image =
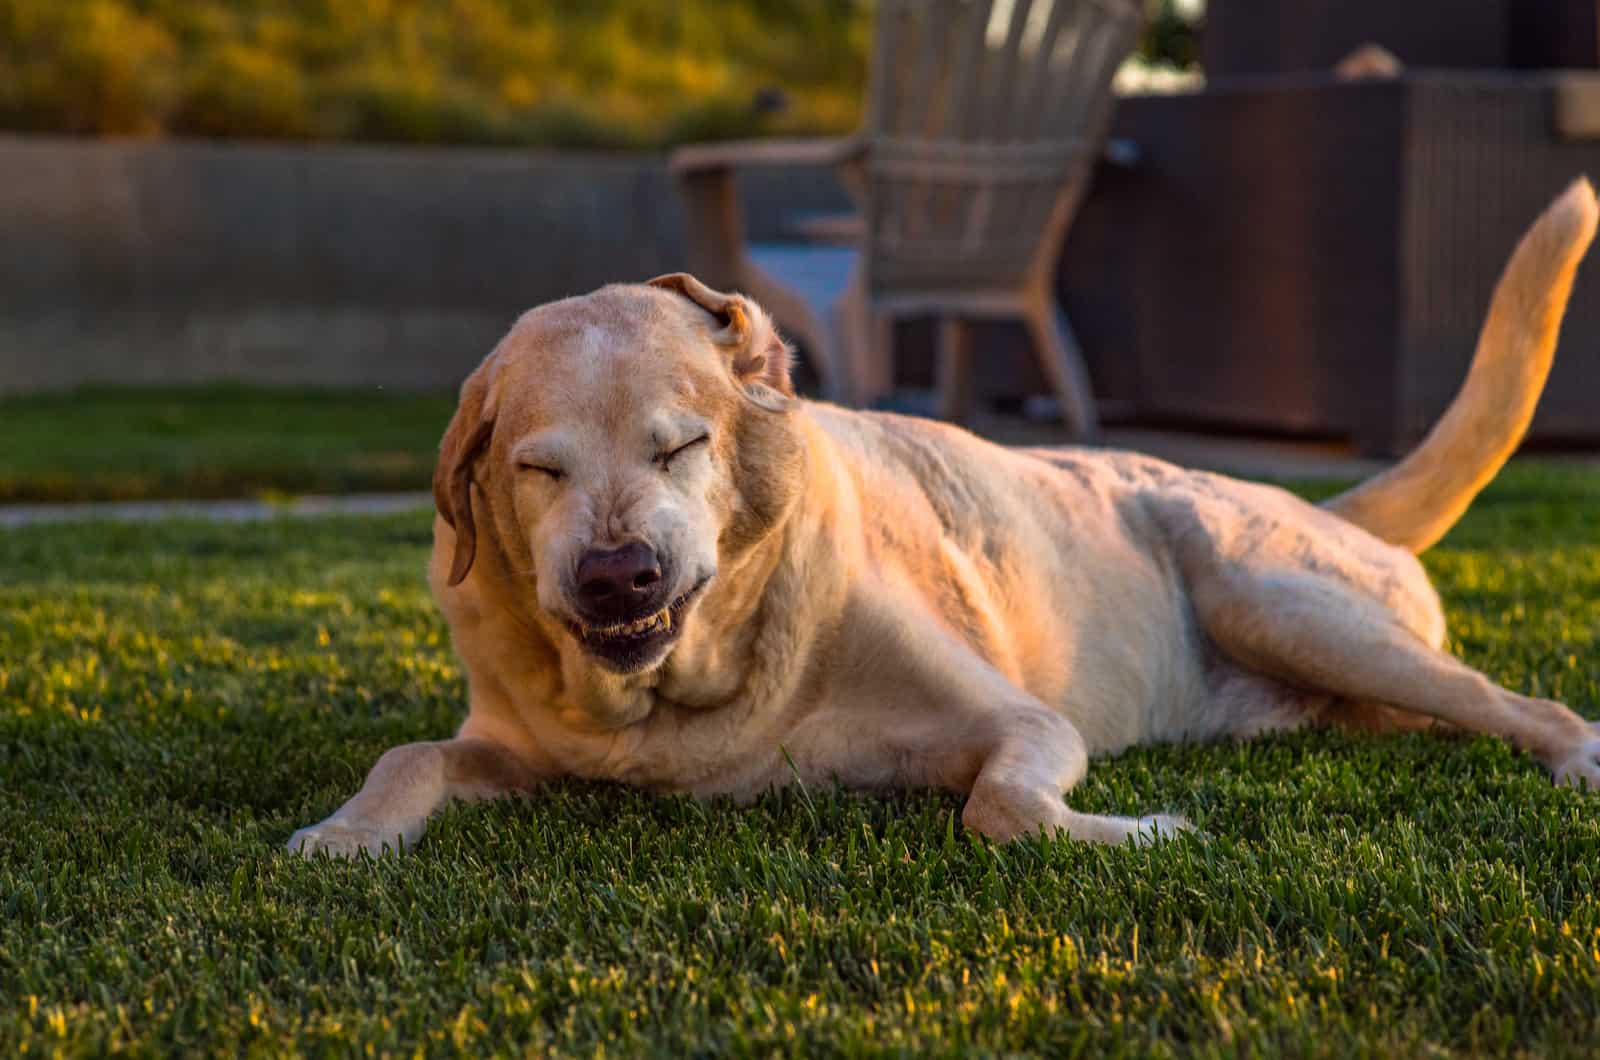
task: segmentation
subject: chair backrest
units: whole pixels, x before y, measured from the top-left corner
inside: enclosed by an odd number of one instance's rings
[[[865,261],[868,289],[878,292],[960,289],[969,291],[1013,288],[1041,268],[1049,268],[1103,141],[1112,103],[1111,80],[1137,37],[1141,21],[1140,0],[879,0],[864,136],[867,140]]]

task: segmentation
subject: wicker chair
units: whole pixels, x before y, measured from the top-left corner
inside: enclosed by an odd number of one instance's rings
[[[970,406],[972,354],[969,322],[1007,317],[1024,323],[1070,430],[1083,437],[1097,431],[1097,417],[1081,353],[1051,290],[1060,245],[1098,159],[1113,100],[1110,82],[1140,30],[1139,0],[878,0],[868,108],[861,131],[848,139],[710,144],[682,147],[670,159],[689,213],[690,267],[711,285],[743,290],[759,301],[808,349],[826,396],[864,405],[884,397],[893,386],[892,336],[897,318],[931,316],[939,321],[938,377],[941,415],[961,420]],[[775,164],[837,165],[860,212],[852,250],[818,246],[817,253],[765,252],[745,244],[733,176],[736,167]]]

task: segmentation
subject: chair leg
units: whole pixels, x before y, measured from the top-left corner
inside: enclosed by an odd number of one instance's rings
[[[854,407],[866,407],[892,389],[892,326],[875,314],[861,285],[854,280],[832,309],[834,320],[844,354],[844,375],[848,388],[843,398]]]
[[[870,316],[873,356],[869,362],[871,369],[868,379],[869,392],[868,401],[869,405],[893,396],[895,392],[896,366],[896,328],[897,320],[893,315],[879,311],[872,311]]]
[[[1067,428],[1075,438],[1082,440],[1094,437],[1099,432],[1099,423],[1087,370],[1081,351],[1064,315],[1050,298],[1040,302],[1026,314],[1026,323],[1046,376],[1059,401]]]
[[[961,317],[941,317],[938,334],[937,386],[939,398],[939,417],[952,422],[964,423],[971,414],[973,394],[972,337],[970,323]]]
[[[817,313],[806,299],[747,259],[741,266],[741,281],[738,287],[768,311],[781,328],[799,339],[809,354],[821,385],[822,395],[826,400],[840,400],[846,397],[850,388],[848,369],[838,336],[823,316]]]

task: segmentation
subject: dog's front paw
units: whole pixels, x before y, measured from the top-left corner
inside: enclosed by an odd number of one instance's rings
[[[1137,846],[1143,847],[1151,845],[1158,839],[1170,839],[1186,832],[1198,834],[1198,830],[1185,818],[1179,815],[1161,814],[1140,816],[1133,822],[1134,828],[1131,837]]]
[[[1038,789],[991,782],[975,790],[965,805],[962,818],[964,826],[998,842],[1010,842],[1019,838],[1070,832],[1069,822],[1072,817],[1058,793],[1050,789]]]
[[[1575,787],[1586,787],[1591,792],[1600,793],[1600,722],[1588,725],[1589,737],[1578,743],[1576,748],[1565,757],[1554,762],[1550,767],[1556,784]]]
[[[331,817],[317,824],[300,829],[293,834],[286,845],[290,852],[309,858],[320,852],[336,858],[353,858],[364,852],[376,858],[386,852],[402,852],[416,837],[407,837],[398,830],[391,830],[366,822]]]

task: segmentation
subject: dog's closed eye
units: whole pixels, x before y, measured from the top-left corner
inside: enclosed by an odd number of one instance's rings
[[[664,469],[669,468],[672,462],[676,457],[693,448],[710,441],[709,434],[703,434],[669,451],[658,453],[654,460]]]
[[[559,468],[535,463],[519,462],[517,466],[520,471],[533,471],[538,472],[556,481],[563,479],[567,472]]]

